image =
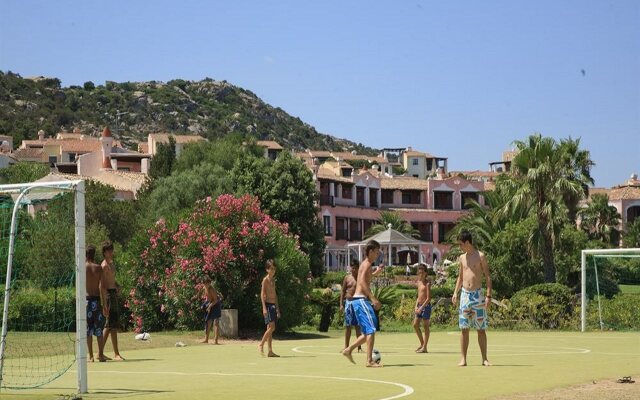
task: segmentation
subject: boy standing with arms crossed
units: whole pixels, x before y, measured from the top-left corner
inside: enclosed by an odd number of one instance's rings
[[[102,246],[104,260],[101,265],[103,274],[103,282],[106,288],[107,294],[105,313],[107,316],[106,326],[103,332],[103,337],[104,345],[106,345],[106,341],[110,333],[113,348],[115,354],[114,359],[118,361],[124,361],[124,358],[120,355],[118,347],[117,333],[120,326],[120,314],[116,282],[115,280],[116,268],[113,261],[113,245],[110,241],[106,241]]]
[[[367,356],[366,367],[381,367],[381,365],[373,362],[372,353],[375,340],[376,325],[377,319],[373,308],[380,310],[381,304],[374,296],[370,289],[370,285],[372,278],[372,263],[378,258],[380,251],[380,244],[374,240],[370,240],[367,244],[365,248],[366,259],[361,264],[359,270],[355,293],[353,297],[352,304],[362,333],[353,344],[343,350],[342,354],[355,364],[352,355],[352,351],[359,346],[366,342],[367,344]]]
[[[478,341],[481,352],[483,366],[492,366],[487,357],[487,342],[486,329],[488,324],[487,311],[491,303],[492,284],[485,255],[474,247],[471,233],[467,231],[462,231],[458,239],[460,247],[464,253],[459,257],[460,269],[452,299],[453,304],[457,304],[457,293],[461,289],[459,312],[459,326],[461,330],[461,351],[462,359],[458,365],[462,367],[467,366],[467,353],[469,342],[469,330],[472,325],[478,332]],[[482,292],[482,283],[483,275],[486,280],[487,292],[485,297]]]
[[[413,323],[414,329],[420,341],[420,346],[416,349],[416,353],[427,353],[427,345],[430,334],[430,318],[432,307],[430,303],[431,299],[430,290],[430,284],[427,279],[427,273],[426,264],[420,263],[417,270],[418,274],[418,295],[416,303],[415,316]],[[421,319],[423,321],[424,327],[424,338],[422,335],[420,324]]]
[[[267,357],[279,357],[279,355],[275,354],[272,349],[272,335],[276,328],[276,321],[281,317],[275,286],[275,279],[276,267],[273,260],[269,259],[266,263],[266,270],[267,274],[262,281],[261,294],[262,308],[262,312],[267,328],[259,345],[260,352],[264,355],[264,344],[267,343],[268,347],[268,352]]]

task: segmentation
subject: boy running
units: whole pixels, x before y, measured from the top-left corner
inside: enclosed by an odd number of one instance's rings
[[[375,340],[376,325],[377,319],[374,312],[374,308],[380,310],[381,304],[373,294],[370,289],[370,285],[372,278],[372,263],[378,258],[380,251],[380,244],[374,240],[370,240],[367,244],[365,248],[366,259],[362,262],[359,269],[355,292],[352,300],[352,304],[362,333],[353,344],[343,350],[342,354],[355,364],[352,355],[352,351],[359,346],[366,342],[367,344],[367,356],[366,367],[380,367],[381,365],[373,362],[372,353]]]
[[[98,347],[98,360],[105,363],[106,359],[103,353],[104,347],[103,334],[103,330],[105,323],[102,304],[104,304],[103,297],[103,276],[101,266],[95,263],[95,247],[90,245],[86,249],[86,298],[87,304],[86,308],[87,322],[87,342],[89,358],[89,362],[94,362],[93,347],[93,336],[96,336]]]
[[[459,326],[461,330],[461,351],[462,359],[458,365],[462,367],[467,366],[467,353],[469,342],[469,330],[472,325],[478,331],[478,341],[481,352],[483,366],[492,366],[487,357],[487,338],[486,334],[487,322],[487,311],[491,303],[492,285],[488,266],[485,255],[474,247],[471,233],[467,231],[462,231],[458,239],[460,247],[464,253],[459,257],[460,269],[452,299],[453,304],[457,304],[457,293],[461,289],[459,312]],[[483,297],[482,288],[482,277],[486,278],[487,295]]]
[[[342,289],[340,295],[340,311],[344,313],[345,339],[345,345],[344,349],[348,348],[350,340],[352,327],[355,327],[356,335],[358,337],[362,334],[351,302],[356,289],[356,285],[359,267],[357,261],[351,263],[351,272],[344,277],[342,284]],[[360,351],[362,347],[358,347],[358,351]]]
[[[268,352],[267,357],[281,357],[272,351],[272,335],[276,328],[276,322],[281,316],[278,304],[278,299],[276,294],[275,281],[276,266],[273,260],[269,259],[266,263],[266,270],[267,274],[262,281],[261,295],[262,307],[262,312],[267,328],[259,345],[260,352],[264,355],[264,344],[267,343],[268,347]]]
[[[212,324],[213,322],[214,330],[214,345],[219,345],[219,320],[221,316],[222,306],[222,297],[212,285],[212,280],[208,277],[204,279],[204,296],[206,299],[202,306],[204,312],[205,326],[205,337],[200,343],[209,343],[209,337]]]
[[[427,279],[427,269],[425,263],[420,263],[417,269],[418,277],[418,294],[416,302],[415,315],[413,326],[421,345],[416,349],[416,353],[427,353],[427,346],[430,334],[430,318],[432,307],[430,303],[431,299],[430,290],[430,284]],[[422,320],[424,327],[424,337],[423,337],[420,326],[420,321]]]

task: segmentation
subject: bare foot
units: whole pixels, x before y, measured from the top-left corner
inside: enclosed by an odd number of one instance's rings
[[[209,343],[208,340],[203,340],[199,342],[201,343],[205,344],[203,343]]]
[[[427,353],[427,350],[423,348],[419,348],[414,352],[419,353]]]
[[[214,342],[213,345],[220,345],[220,343],[218,342]]]
[[[267,356],[268,357],[274,357],[276,358],[281,357],[275,353],[271,352],[269,352]]]
[[[379,364],[372,362],[370,362],[365,365],[365,366],[369,368],[379,368],[383,367],[383,364]]]
[[[108,359],[104,356],[100,357],[98,357],[98,361],[101,362],[106,362],[107,360]]]
[[[113,359],[105,355],[102,357],[106,360],[104,361],[110,361]]]
[[[464,358],[463,361],[462,359],[458,365],[460,367],[466,367],[467,365],[466,361]]]
[[[94,361],[94,357],[90,357],[88,360],[88,361],[93,363]]]
[[[351,353],[348,349],[346,349],[342,351],[342,355],[346,357],[352,364],[356,364]]]
[[[125,360],[122,356],[118,354],[119,355],[115,355],[114,358],[115,361],[125,361]]]
[[[484,366],[492,366],[492,365],[488,360],[484,360],[482,364]]]

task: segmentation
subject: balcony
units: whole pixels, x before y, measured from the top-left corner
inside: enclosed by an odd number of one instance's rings
[[[347,229],[336,229],[336,240],[348,240],[348,233],[349,233]]]
[[[350,241],[358,241],[362,240],[362,232],[359,230],[351,230],[350,233]]]
[[[323,205],[328,206],[326,205],[330,206],[335,207],[335,197],[330,195],[320,195],[320,205],[323,206]]]

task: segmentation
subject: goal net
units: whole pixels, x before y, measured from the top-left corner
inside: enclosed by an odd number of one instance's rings
[[[628,313],[624,296],[640,296],[640,249],[633,248],[625,249],[591,249],[582,251],[581,274],[581,331],[597,329],[602,330],[619,330],[629,329],[625,320]]]
[[[64,374],[77,361],[79,393],[85,393],[87,389],[86,368],[85,239],[84,181],[67,181],[4,185],[0,185],[0,276],[5,286],[0,286],[0,302],[3,306],[0,346],[0,389],[25,389],[41,386]]]

